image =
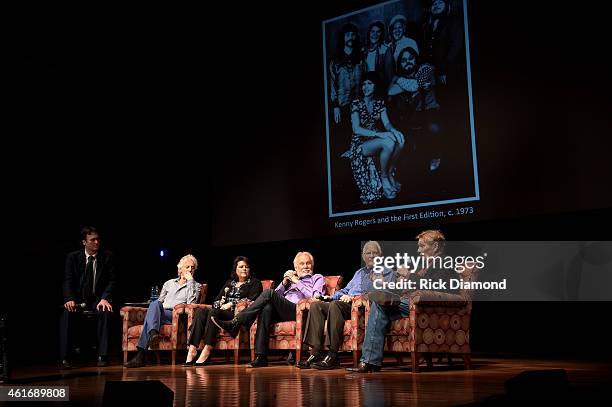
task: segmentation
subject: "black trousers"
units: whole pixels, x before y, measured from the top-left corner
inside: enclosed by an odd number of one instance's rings
[[[204,339],[204,344],[213,346],[216,344],[219,328],[212,322],[211,317],[214,317],[220,320],[228,320],[233,318],[234,314],[233,310],[222,310],[217,308],[207,309],[198,309],[195,313],[191,329],[192,329],[188,344],[198,347],[201,340]]]
[[[236,317],[239,322],[247,327],[251,325],[257,317],[258,322],[255,340],[255,354],[267,355],[269,347],[269,335],[270,325],[276,322],[293,321],[296,317],[296,304],[289,301],[272,289],[268,289],[263,291],[255,301],[250,306],[239,313]]]
[[[70,350],[74,344],[75,340],[75,333],[78,332],[82,334],[82,330],[87,327],[87,323],[86,319],[95,317],[97,320],[97,338],[98,346],[97,348],[99,356],[107,356],[109,345],[109,332],[112,313],[109,311],[89,310],[95,312],[87,316],[81,311],[70,312],[64,309],[60,321],[60,356],[62,360],[67,358]]]
[[[325,324],[327,320],[327,337],[330,351],[338,352],[343,340],[343,333],[345,321],[351,318],[351,303],[336,301],[330,302],[314,302],[311,304],[305,329],[303,343],[312,347],[312,353],[314,354],[320,351],[325,343],[323,337]]]

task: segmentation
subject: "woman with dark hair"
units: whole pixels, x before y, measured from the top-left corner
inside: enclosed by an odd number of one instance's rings
[[[364,77],[362,85],[362,98],[353,100],[351,107],[351,115],[353,135],[351,142],[351,148],[343,156],[350,158],[353,175],[360,193],[360,199],[363,204],[370,204],[380,199],[383,195],[389,199],[395,198],[399,192],[401,186],[395,179],[395,167],[400,152],[404,145],[404,135],[394,128],[390,123],[385,105],[383,100],[375,97],[379,80],[377,72],[367,72]]]
[[[223,320],[228,320],[234,318],[234,310],[238,302],[247,299],[253,301],[259,296],[263,289],[261,282],[256,278],[252,277],[250,270],[250,263],[248,258],[243,256],[239,256],[234,259],[232,271],[230,280],[227,280],[215,299],[211,309],[198,309],[194,317],[191,334],[188,342],[189,346],[185,366],[195,365],[196,366],[202,366],[209,363],[210,357],[210,353],[214,348],[219,328],[211,321],[211,317],[214,316]],[[203,338],[205,346],[196,362],[195,358],[199,344]]]

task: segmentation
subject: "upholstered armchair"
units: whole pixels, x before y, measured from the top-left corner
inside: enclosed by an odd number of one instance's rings
[[[250,334],[249,328],[241,327],[237,336],[233,338],[224,330],[221,329],[217,337],[217,343],[214,349],[225,350],[233,350],[234,354],[234,363],[239,364],[239,351],[242,349],[250,349],[249,333]],[[190,334],[195,312],[200,308],[210,308],[213,306],[206,304],[189,304],[185,306],[185,311],[187,315],[187,325],[188,331]],[[236,307],[234,315],[236,315],[251,304],[250,300],[239,301]],[[274,286],[273,280],[262,280],[261,282],[264,290],[271,288]],[[201,349],[205,346],[202,340],[197,349]]]
[[[187,317],[185,313],[186,304],[178,304],[173,308],[172,319],[172,323],[163,325],[160,330],[160,338],[159,347],[155,350],[164,351],[171,351],[172,364],[174,365],[176,361],[176,350],[186,348],[187,328]],[[142,307],[126,306],[121,308],[120,313],[123,320],[122,339],[122,346],[124,363],[126,363],[128,358],[128,352],[137,350],[137,345],[143,326],[146,315],[147,308]],[[201,284],[198,303],[204,303],[208,288],[207,284]],[[159,364],[159,353],[156,354]]]
[[[302,329],[308,315],[307,313],[312,299],[304,299],[299,301],[296,307],[296,320],[275,323],[270,331],[269,349],[284,349],[291,350],[295,349],[296,353],[296,360],[299,361],[301,356],[302,338]],[[326,295],[333,295],[340,286],[342,280],[342,276],[325,276],[325,283],[324,290]],[[250,334],[250,339],[251,359],[255,360],[255,336],[257,328],[257,321],[251,325]]]
[[[351,319],[345,321],[343,333],[344,336],[340,351],[345,351],[352,352],[354,366],[357,365],[361,356],[361,351],[365,334],[365,330],[367,322],[366,311],[369,315],[369,301],[367,296],[355,296],[352,301],[351,314]]]
[[[462,356],[466,369],[471,369],[470,324],[472,305],[472,294],[470,290],[462,290],[457,294],[450,294],[433,291],[415,291],[411,296],[409,316],[392,322],[385,336],[385,350],[397,352],[411,352],[412,372],[418,372],[421,355],[431,366],[432,354],[446,354],[450,363],[452,356]],[[466,269],[461,277],[464,281],[477,281],[477,268]]]

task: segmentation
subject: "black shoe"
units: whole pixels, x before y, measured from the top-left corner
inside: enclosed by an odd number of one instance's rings
[[[247,366],[251,368],[255,368],[264,367],[268,366],[268,362],[267,357],[266,355],[256,355],[256,358],[250,363]]]
[[[198,367],[205,366],[210,364],[211,357],[209,354],[209,357],[205,360],[202,362],[196,362],[195,361],[194,366]]]
[[[61,369],[68,370],[73,368],[72,364],[66,359],[65,359],[61,361]]]
[[[99,356],[98,359],[97,363],[97,367],[107,367],[109,364],[107,359],[106,356]]]
[[[312,364],[313,369],[324,370],[328,370],[335,369],[340,367],[340,362],[337,356],[332,356],[328,354],[320,361]]]
[[[149,331],[149,335],[148,348],[153,349],[158,349],[160,340],[161,338],[158,330],[153,329]]]
[[[296,361],[295,358],[295,356],[293,352],[290,352],[286,360],[286,363],[290,365],[294,365]]]
[[[233,320],[225,321],[219,320],[214,317],[214,316],[210,318],[214,324],[221,329],[225,330],[229,333],[231,337],[235,338],[236,337],[238,333],[240,328],[240,324],[236,318],[232,319]]]
[[[313,364],[318,362],[322,360],[323,359],[323,355],[319,353],[318,354],[309,356],[306,360],[300,361],[295,366],[301,369],[310,369]]]
[[[359,362],[358,366],[356,367],[347,368],[346,370],[350,372],[361,373],[377,372],[380,371],[381,367],[364,362]]]
[[[182,366],[183,366],[187,367],[196,365],[195,358],[191,361],[187,362],[187,361],[182,364]]]
[[[143,367],[146,365],[144,352],[139,352],[134,358],[127,362],[124,366],[127,368],[136,368]]]

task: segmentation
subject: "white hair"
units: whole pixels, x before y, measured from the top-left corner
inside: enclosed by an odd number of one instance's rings
[[[197,260],[193,255],[189,254],[184,256],[178,261],[177,267],[179,270],[183,267],[184,263],[188,260],[191,260],[194,264],[194,270],[198,269],[198,262]]]

